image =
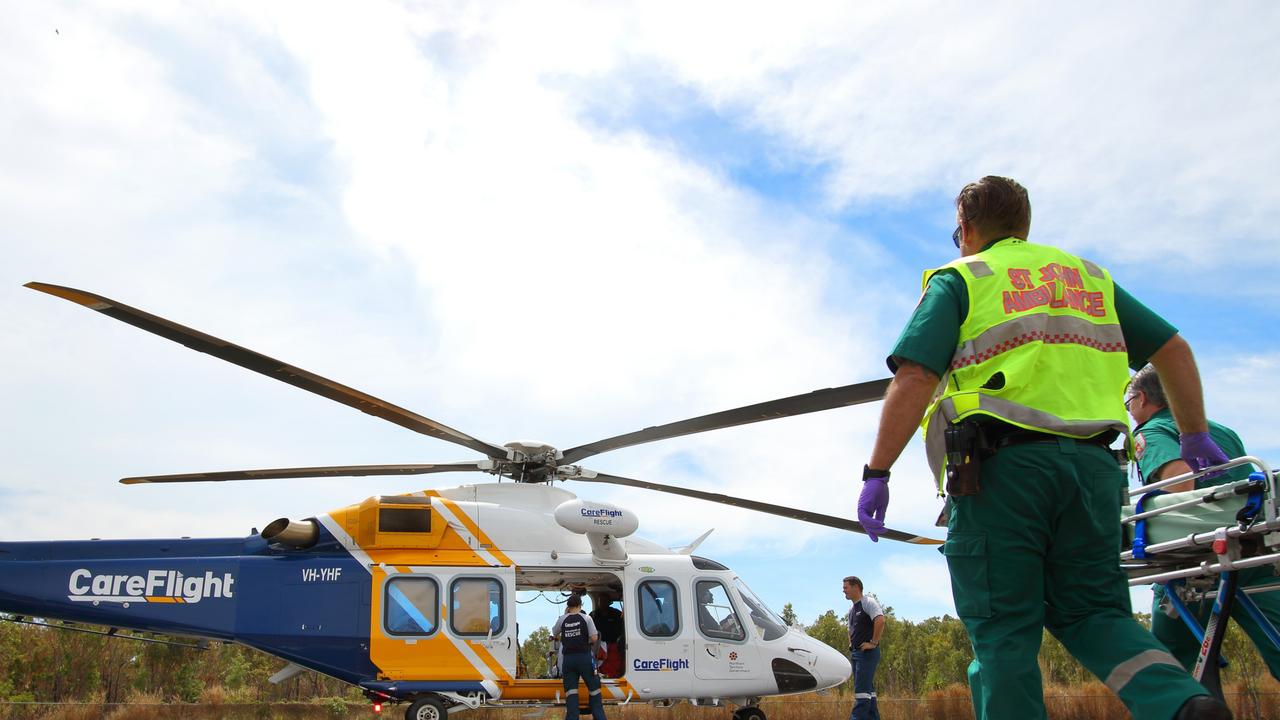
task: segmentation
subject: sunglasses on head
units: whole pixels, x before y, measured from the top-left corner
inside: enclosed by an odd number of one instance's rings
[[[952,237],[954,243],[957,248],[961,247],[960,246],[961,234],[961,227],[957,226],[953,232]]]

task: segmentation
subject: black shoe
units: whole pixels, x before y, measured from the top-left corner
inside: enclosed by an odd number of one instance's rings
[[[1232,720],[1232,715],[1228,707],[1220,700],[1210,695],[1198,695],[1190,698],[1180,707],[1173,720]]]

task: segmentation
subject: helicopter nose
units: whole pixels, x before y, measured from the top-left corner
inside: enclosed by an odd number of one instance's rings
[[[847,681],[852,674],[852,667],[850,659],[837,650],[820,641],[813,640],[813,649],[817,657],[813,669],[818,681],[818,689],[825,689],[837,686]]]

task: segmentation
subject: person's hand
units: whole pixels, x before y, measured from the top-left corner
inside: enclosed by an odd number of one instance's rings
[[[889,491],[886,477],[871,477],[865,479],[857,506],[857,514],[859,522],[873,542],[878,542],[878,537],[884,533],[884,520],[889,500]]]
[[[1207,431],[1196,433],[1183,433],[1180,437],[1180,449],[1181,459],[1194,471],[1198,472],[1208,467],[1227,463],[1229,459]],[[1210,477],[1215,477],[1222,473],[1213,473]]]
[[[860,644],[859,649],[865,651],[878,647],[876,644],[868,641],[869,642],[864,642]]]

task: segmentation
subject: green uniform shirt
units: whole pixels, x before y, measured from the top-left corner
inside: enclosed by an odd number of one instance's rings
[[[901,334],[887,362],[890,370],[895,373],[901,360],[910,360],[928,368],[940,377],[944,375],[950,364],[957,348],[960,328],[968,314],[968,298],[963,279],[953,269],[945,269],[932,277],[916,309]],[[1177,332],[1175,328],[1116,284],[1115,289],[1116,311],[1125,340],[1130,367],[1136,370],[1144,366],[1152,355]]]
[[[1135,429],[1134,440],[1134,453],[1142,483],[1150,484],[1160,469],[1169,462],[1180,460],[1180,434],[1170,410],[1166,407],[1156,413],[1144,423]],[[1236,458],[1247,454],[1239,437],[1233,430],[1215,422],[1209,421],[1209,431],[1212,438],[1229,458]],[[1247,478],[1251,471],[1251,466],[1241,466],[1213,479],[1197,478],[1196,489],[1223,484]]]

